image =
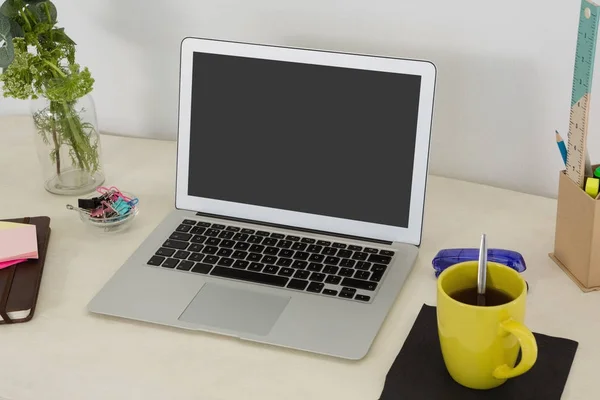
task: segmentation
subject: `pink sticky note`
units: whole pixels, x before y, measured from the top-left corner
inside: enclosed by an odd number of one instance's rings
[[[38,254],[36,232],[36,225],[6,222],[0,221],[0,263],[9,261],[33,258],[37,260]]]
[[[8,261],[4,262],[0,262],[0,269],[6,268],[16,264],[18,264],[22,262],[27,261],[26,259],[19,259],[17,260]]]

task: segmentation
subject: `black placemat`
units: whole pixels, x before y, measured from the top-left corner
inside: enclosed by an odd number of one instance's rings
[[[560,400],[567,380],[578,345],[576,341],[534,333],[538,347],[538,358],[533,368],[525,374],[509,380],[498,388],[487,390],[476,390],[465,388],[454,381],[447,371],[442,357],[437,330],[436,308],[424,304],[400,352],[387,375],[384,390],[379,400],[437,400],[470,399],[503,400],[515,399],[524,400],[540,399],[547,400]]]

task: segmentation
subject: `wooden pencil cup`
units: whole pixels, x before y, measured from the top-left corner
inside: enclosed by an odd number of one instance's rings
[[[600,201],[593,198],[577,185],[567,176],[565,171],[561,171],[559,178],[558,200],[555,239],[554,252],[549,255],[584,292],[600,290]]]

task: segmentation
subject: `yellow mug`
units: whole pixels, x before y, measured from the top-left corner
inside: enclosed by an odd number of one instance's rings
[[[527,290],[526,283],[516,271],[501,264],[489,262],[487,270],[487,286],[508,294],[513,301],[495,306],[477,306],[460,302],[451,297],[456,292],[477,286],[477,274],[478,264],[475,260],[454,265],[441,272],[437,282],[437,315],[438,331],[443,358],[447,369],[452,378],[461,385],[474,389],[490,389],[501,385],[508,379],[524,374],[533,367],[537,358],[537,343],[531,331],[523,324],[525,312]],[[520,347],[522,355],[519,364],[515,366]]]

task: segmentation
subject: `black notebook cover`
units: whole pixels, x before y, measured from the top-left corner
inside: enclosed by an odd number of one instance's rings
[[[384,390],[379,400],[455,400],[507,400],[511,399],[526,400],[560,400],[567,380],[578,345],[576,341],[534,333],[538,347],[538,358],[533,368],[523,375],[510,379],[500,387],[482,391],[465,388],[454,381],[447,371],[442,357],[437,330],[436,308],[424,304],[400,352],[387,375]]]

